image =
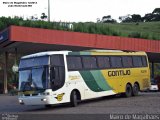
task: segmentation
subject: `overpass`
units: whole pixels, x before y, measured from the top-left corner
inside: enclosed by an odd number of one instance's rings
[[[70,50],[75,51],[93,49],[110,49],[115,50],[134,51],[144,51],[148,54],[149,60],[152,63],[156,63],[156,62],[160,63],[160,41],[154,40],[139,39],[135,38],[130,38],[114,36],[109,36],[96,34],[92,34],[66,31],[54,30],[52,30],[39,28],[35,28],[18,26],[11,26],[7,28],[0,32],[0,53],[5,55],[4,56],[5,60],[4,61],[4,92],[7,93],[7,65],[8,53],[19,54],[29,54],[37,52],[45,51],[66,50]],[[154,70],[154,68],[151,69]],[[151,72],[154,73],[154,71]]]

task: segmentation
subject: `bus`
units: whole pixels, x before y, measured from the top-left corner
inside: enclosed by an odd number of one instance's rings
[[[149,64],[147,56],[145,52],[130,52],[118,51],[99,51],[89,50],[87,51],[54,51],[42,52],[29,55],[22,57],[20,61],[19,68],[19,91],[18,95],[19,103],[25,105],[44,105],[48,107],[54,104],[66,103],[70,103],[73,107],[77,105],[79,101],[95,98],[112,95],[121,94],[127,97],[136,96],[138,95],[139,91],[145,90],[150,87],[150,73]]]

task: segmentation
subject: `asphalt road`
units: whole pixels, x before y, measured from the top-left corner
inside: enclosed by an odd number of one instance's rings
[[[160,114],[160,92],[149,92],[147,93],[143,92],[145,93],[140,93],[139,96],[127,98],[117,97],[105,97],[97,99],[84,101],[80,103],[77,107],[71,107],[69,106],[71,105],[67,104],[56,105],[51,108],[46,108],[43,106],[31,106],[19,105],[17,98],[17,96],[12,96],[0,95],[0,113],[18,113],[45,114],[112,114],[138,114]]]

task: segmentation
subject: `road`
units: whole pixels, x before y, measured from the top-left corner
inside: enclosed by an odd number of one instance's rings
[[[105,97],[97,99],[84,101],[80,103],[77,107],[71,107],[67,104],[60,105],[56,105],[51,108],[46,108],[43,106],[29,106],[19,105],[17,98],[17,96],[10,96],[0,95],[0,113],[18,113],[41,114],[160,114],[160,92],[143,92],[145,93],[140,93],[139,96],[127,98],[117,97]]]

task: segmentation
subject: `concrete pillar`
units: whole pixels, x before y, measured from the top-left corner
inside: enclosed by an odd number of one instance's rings
[[[151,65],[152,66],[151,69],[151,78],[155,79],[154,78],[154,62],[152,62]]]
[[[15,65],[17,66],[18,55],[17,52],[17,48],[15,48]],[[15,81],[17,81],[17,70],[14,74],[15,78]],[[18,82],[17,85],[16,87],[18,87]]]
[[[4,64],[4,93],[7,94],[8,92],[7,83],[7,79],[9,78],[7,78],[8,64],[8,53],[6,51],[4,57],[5,58],[4,61],[5,59]]]

